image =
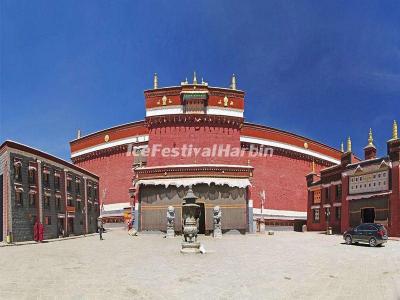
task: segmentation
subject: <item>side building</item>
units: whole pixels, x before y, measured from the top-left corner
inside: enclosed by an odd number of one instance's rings
[[[11,141],[5,141],[0,147],[0,212],[0,241],[6,240],[16,242],[34,240],[34,223],[39,222],[44,226],[44,239],[56,238],[61,236],[78,235],[96,232],[97,220],[100,211],[98,198],[99,182],[99,177],[96,175],[59,158],[33,148]]]
[[[322,169],[320,173],[312,172],[306,176],[308,192],[307,229],[312,230],[323,231],[330,227],[334,232],[342,233],[350,227],[354,227],[364,223],[380,223],[386,226],[391,236],[400,236],[400,178],[399,174],[400,164],[400,142],[397,131],[397,123],[394,121],[392,138],[387,143],[387,156],[378,158],[376,148],[373,142],[372,132],[370,129],[368,144],[364,149],[365,157],[361,162],[351,153],[351,142],[349,138],[347,151],[342,154],[340,165]]]

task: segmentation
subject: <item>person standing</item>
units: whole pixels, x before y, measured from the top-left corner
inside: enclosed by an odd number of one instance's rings
[[[104,230],[103,222],[101,217],[99,217],[98,220],[98,228],[100,240],[104,240],[103,239],[102,235]]]

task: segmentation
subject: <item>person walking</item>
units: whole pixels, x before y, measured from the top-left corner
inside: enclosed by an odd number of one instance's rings
[[[98,219],[98,228],[100,240],[104,240],[103,239],[102,235],[104,230],[102,218],[100,216]]]

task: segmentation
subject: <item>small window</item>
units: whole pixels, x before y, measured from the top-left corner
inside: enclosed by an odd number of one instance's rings
[[[335,207],[335,216],[336,220],[340,220],[341,218],[341,207]]]
[[[50,174],[46,172],[46,173],[43,174],[43,183],[45,186],[49,186],[50,180]]]
[[[313,209],[313,218],[314,222],[319,222],[320,218],[320,210],[318,209]]]
[[[16,194],[15,202],[16,206],[21,207],[23,207],[23,196],[21,191],[17,191]]]
[[[386,173],[383,173],[383,177],[386,177]]]
[[[14,176],[15,180],[20,181],[22,180],[21,169],[21,164],[19,163],[15,164],[14,165]]]
[[[35,174],[35,170],[34,169],[30,169],[29,172],[29,184],[35,184],[36,182],[35,178],[36,178]]]
[[[55,189],[60,190],[60,176],[55,176],[54,185],[55,183]]]
[[[57,209],[59,209],[59,211],[62,207],[62,203],[61,198],[57,197],[56,200]]]
[[[81,194],[81,186],[80,182],[76,182],[76,192],[77,194]]]
[[[50,208],[50,195],[45,195],[44,198],[44,207],[46,208]]]
[[[36,207],[36,194],[32,193],[30,193],[29,196],[29,206],[32,207]]]
[[[45,225],[51,225],[51,217],[49,216],[45,216]]]
[[[70,193],[72,189],[72,183],[71,179],[67,179],[67,189]]]

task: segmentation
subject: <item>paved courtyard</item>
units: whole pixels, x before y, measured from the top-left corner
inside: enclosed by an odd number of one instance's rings
[[[246,299],[254,298],[267,299],[339,299],[343,298],[362,299],[400,299],[400,241],[390,241],[385,247],[377,248],[344,245],[340,236],[327,236],[316,233],[277,232],[274,236],[246,235],[226,235],[220,240],[199,236],[207,251],[204,255],[183,255],[179,253],[180,237],[165,240],[161,235],[147,234],[132,238],[125,231],[114,229],[105,234],[105,241],[99,241],[97,236],[45,243],[0,248],[0,299],[7,299],[59,299],[119,299],[123,298],[140,299]]]

